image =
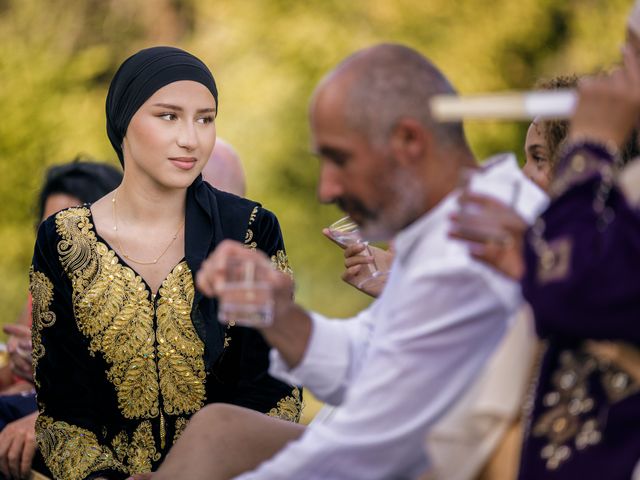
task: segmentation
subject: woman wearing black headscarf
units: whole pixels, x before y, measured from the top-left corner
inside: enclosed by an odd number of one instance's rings
[[[55,479],[124,478],[136,473],[152,471],[160,463],[192,415],[206,403],[228,402],[298,421],[301,397],[297,389],[268,377],[268,349],[262,338],[251,329],[222,326],[217,320],[217,303],[194,291],[194,275],[203,260],[225,237],[246,242],[246,247],[264,250],[279,269],[289,271],[277,217],[256,203],[216,190],[202,180],[200,174],[214,146],[218,93],[212,74],[200,60],[184,51],[169,47],[155,47],[138,52],[123,63],[111,83],[106,104],[108,136],[125,170],[122,185],[92,205],[64,210],[45,222],[39,230],[31,273],[35,375],[40,413],[36,428],[39,449],[46,466]]]

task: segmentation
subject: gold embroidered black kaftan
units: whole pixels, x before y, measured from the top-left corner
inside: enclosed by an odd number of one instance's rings
[[[100,475],[118,479],[155,469],[183,430],[190,416],[207,403],[225,401],[295,421],[299,420],[301,405],[300,391],[268,376],[268,347],[256,331],[238,327],[224,328],[215,320],[215,301],[205,299],[194,290],[194,272],[191,265],[200,265],[189,256],[173,268],[154,297],[142,278],[122,260],[95,231],[89,207],[65,209],[45,222],[39,232],[31,273],[31,290],[33,298],[33,333],[35,376],[40,411],[36,431],[41,457],[55,479],[75,480]],[[264,250],[281,270],[290,272],[277,219],[269,212],[253,203],[244,218],[247,246]],[[190,231],[190,217],[187,213],[187,252],[200,230]],[[243,200],[216,193],[219,206],[230,200],[231,208]],[[224,215],[216,227],[215,239],[224,238]],[[207,250],[198,254],[201,260],[219,241],[212,240]]]

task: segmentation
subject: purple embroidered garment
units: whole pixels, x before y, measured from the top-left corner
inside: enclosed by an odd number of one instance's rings
[[[520,480],[547,479],[629,479],[640,458],[640,381],[637,368],[640,358],[640,212],[630,207],[622,194],[609,180],[613,175],[610,157],[586,145],[563,159],[552,188],[552,203],[529,234],[525,253],[527,272],[522,283],[524,295],[533,308],[538,333],[548,344],[540,368],[531,415],[526,429],[519,476]],[[617,342],[623,353],[613,361],[594,346],[611,346],[607,341]]]

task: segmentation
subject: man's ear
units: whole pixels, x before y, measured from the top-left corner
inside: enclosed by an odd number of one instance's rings
[[[413,118],[401,118],[392,129],[390,145],[395,158],[403,164],[409,166],[414,164],[423,158],[431,142],[430,134],[426,130],[422,124]]]

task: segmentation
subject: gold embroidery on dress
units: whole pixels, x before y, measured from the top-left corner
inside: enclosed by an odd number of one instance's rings
[[[183,417],[178,417],[175,421],[175,431],[173,439],[173,443],[175,444],[188,424],[188,419],[187,419]]]
[[[250,228],[256,218],[259,207],[255,206],[252,211],[249,218],[248,227],[245,236],[245,247],[249,248],[249,249],[253,250],[257,249],[257,242],[253,241],[254,235],[254,231]]]
[[[251,226],[252,224],[255,220],[256,219],[259,208],[259,206],[255,206],[252,211],[250,215],[250,217],[248,225]]]
[[[164,402],[164,411],[171,415],[194,413],[203,406],[205,398],[204,382],[206,377],[204,361],[204,345],[193,326],[190,316],[194,295],[194,287],[191,273],[186,262],[182,262],[168,276],[159,289],[159,299],[157,303],[158,341],[158,365],[160,373],[160,387]]]
[[[108,448],[100,445],[96,436],[93,432],[61,421],[54,421],[51,417],[40,414],[36,422],[36,434],[37,444],[47,466],[55,478],[61,478],[67,480],[80,480],[95,472],[108,469],[121,471],[126,473],[126,469],[114,456]]]
[[[161,454],[157,451],[150,421],[147,420],[139,424],[132,436],[131,442],[129,442],[128,435],[123,431],[118,434],[112,441],[112,446],[120,462],[125,463],[126,458],[128,474],[133,475],[139,473],[151,472],[154,463],[161,459]]]
[[[291,395],[279,400],[277,406],[271,409],[266,415],[297,423],[301,420],[300,419],[304,405],[301,399],[300,391],[298,388],[294,388]]]
[[[164,415],[161,411],[160,413],[160,435],[161,449],[165,450],[164,449],[166,445],[166,423]]]
[[[552,390],[543,396],[542,401],[545,410],[536,421],[532,429],[533,436],[546,438],[547,442],[540,453],[549,470],[555,470],[572,456],[574,449],[579,451],[600,443],[606,420],[606,415],[602,415],[600,410],[640,391],[640,384],[625,372],[583,350],[576,351],[566,350],[559,355],[559,365],[551,378]],[[590,378],[594,375],[599,375],[600,381],[608,397],[608,405],[597,405],[589,390]]]
[[[286,254],[283,250],[277,250],[276,254],[271,256],[271,262],[273,266],[276,270],[280,271],[292,277],[293,277],[293,271],[290,266],[288,258]]]
[[[120,462],[124,464],[128,455],[128,437],[125,431],[121,431],[111,440],[112,448],[116,457]]]
[[[116,389],[119,407],[125,418],[153,418],[159,415],[159,393],[164,396],[164,408],[167,413],[196,412],[204,403],[204,347],[193,326],[190,315],[193,299],[193,283],[191,273],[184,261],[174,269],[160,287],[157,314],[158,330],[154,333],[154,307],[144,282],[132,269],[121,264],[113,251],[103,243],[97,241],[88,218],[91,213],[86,207],[61,211],[56,217],[57,230],[62,239],[58,246],[62,264],[72,282],[74,311],[79,330],[90,339],[90,354],[101,352],[110,366],[106,376]],[[159,340],[156,354],[156,334]]]
[[[133,437],[128,452],[128,457],[129,473],[132,474],[148,472],[152,471],[152,462],[158,461],[161,456],[156,449],[150,421],[143,421],[134,432]]]
[[[56,317],[54,313],[50,310],[50,306],[53,299],[53,284],[44,273],[38,272],[31,267],[30,272],[30,290],[32,297],[32,316],[33,320],[32,329],[32,342],[33,346],[32,359],[34,370],[34,382],[36,386],[40,386],[39,382],[35,373],[37,369],[37,362],[44,356],[45,350],[41,340],[41,333],[43,328],[50,327],[55,323]]]
[[[252,240],[254,236],[253,232],[249,227],[245,235],[245,247],[254,250],[257,248],[257,242],[253,241]]]
[[[92,247],[96,240],[89,218],[90,211],[85,206],[61,211],[55,216],[57,232],[64,238],[58,244],[57,249],[60,256],[62,265],[67,274],[74,272],[82,272],[82,275],[71,279],[80,282],[83,290],[91,280],[95,278],[98,272],[98,263]],[[76,286],[74,283],[74,293]]]

